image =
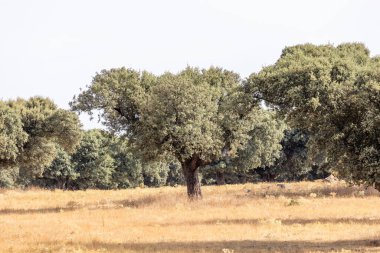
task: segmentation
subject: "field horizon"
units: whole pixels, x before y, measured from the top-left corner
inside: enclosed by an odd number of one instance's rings
[[[203,186],[203,199],[198,201],[188,201],[185,187],[140,188],[123,190],[101,190],[71,191],[34,189],[24,190],[0,190],[0,252],[220,252],[224,253],[251,252],[380,252],[380,214],[378,210],[380,203],[379,192],[371,188],[366,189],[354,186],[350,186],[343,182],[329,183],[322,181],[314,182],[278,183],[265,183],[217,186]]]

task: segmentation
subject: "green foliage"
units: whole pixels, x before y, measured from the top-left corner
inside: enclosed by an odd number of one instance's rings
[[[111,155],[115,162],[115,170],[112,175],[112,181],[116,184],[118,188],[129,188],[138,186],[144,182],[142,167],[140,160],[135,157],[131,150],[132,150],[128,142],[121,138],[114,136],[111,141],[111,145],[109,146]]]
[[[160,76],[155,76],[146,72],[139,72],[124,68],[105,70],[95,76],[91,85],[84,91],[71,103],[72,109],[91,113],[95,110],[99,110],[101,117],[110,130],[125,134],[134,148],[139,151],[145,161],[161,159],[171,156],[176,158],[181,164],[189,182],[196,184],[198,179],[195,175],[198,167],[229,157],[235,157],[239,150],[244,150],[251,139],[252,146],[260,144],[252,140],[252,134],[257,124],[263,124],[257,120],[264,114],[258,105],[259,101],[252,102],[250,94],[246,93],[238,74],[218,68],[200,69],[189,67],[177,74],[167,73]],[[260,161],[267,158],[266,152],[262,152]],[[258,160],[249,162],[259,164]],[[264,132],[257,131],[257,135]]]
[[[37,179],[35,183],[43,187],[65,189],[70,188],[73,183],[79,175],[75,170],[71,161],[71,156],[61,148],[58,145],[57,150],[57,154],[51,165],[44,170],[42,177]]]
[[[51,164],[56,155],[56,145],[63,147],[66,151],[71,152],[75,149],[80,140],[81,133],[79,119],[74,113],[57,108],[55,104],[48,98],[34,97],[27,100],[22,99],[12,100],[5,102],[0,102],[0,169],[12,168],[14,171],[18,171],[20,175],[19,182],[28,182],[36,176],[41,176],[45,168]]]
[[[185,181],[181,166],[181,165],[179,162],[175,161],[171,161],[167,164],[169,164],[169,168],[168,173],[167,180],[166,184],[170,186],[183,185],[185,184]]]
[[[105,133],[99,130],[91,130],[85,132],[81,141],[79,147],[72,157],[72,162],[78,177],[75,183],[75,187],[80,189],[95,188],[105,189],[114,188],[115,186],[112,180],[112,176],[115,170],[115,162],[109,152],[107,147],[109,139]]]
[[[142,169],[144,180],[144,185],[152,187],[152,186],[157,187],[166,185],[167,179],[168,178],[169,166],[165,161],[159,161],[155,162],[151,162],[144,164],[143,165],[143,171]]]
[[[0,170],[0,188],[12,188],[17,186],[17,181],[19,176],[19,172],[17,167],[15,168],[10,167],[4,168],[3,166]]]
[[[159,155],[168,153],[175,156],[180,161],[184,161],[196,154],[204,161],[210,161],[222,155],[222,150],[226,145],[232,153],[246,144],[249,138],[248,132],[252,129],[252,120],[259,110],[248,102],[241,85],[239,76],[235,73],[217,68],[211,68],[207,70],[201,70],[194,68],[188,68],[176,75],[169,73],[156,77],[146,72],[141,73],[130,69],[120,68],[102,72],[96,75],[91,85],[71,103],[73,110],[91,112],[96,109],[101,110],[101,115],[108,127],[115,131],[126,132],[137,149],[142,150],[146,157],[155,158]]]
[[[302,180],[307,178],[312,168],[312,163],[308,156],[308,148],[307,146],[309,138],[309,135],[298,129],[293,129],[289,130],[286,130],[283,140],[281,142],[282,148],[281,155],[274,165],[265,168],[261,175],[266,175],[267,179],[271,180],[288,181]]]
[[[324,151],[327,156],[329,165],[338,171],[340,175],[351,181],[375,186],[380,190],[380,127],[380,63],[377,57],[371,58],[368,49],[362,44],[354,43],[350,44],[343,44],[336,47],[331,45],[321,46],[316,46],[308,44],[285,48],[280,58],[274,65],[266,67],[258,74],[252,74],[247,83],[246,87],[254,96],[258,100],[263,99],[286,116],[287,122],[293,127],[301,129],[310,135],[309,147],[310,151],[315,150]],[[313,152],[309,152],[311,156]]]
[[[226,183],[231,184],[251,182],[270,181],[288,181],[313,180],[327,177],[330,173],[326,167],[327,166],[323,152],[319,152],[318,156],[308,157],[309,150],[307,146],[309,138],[309,136],[299,129],[286,129],[284,133],[283,137],[280,143],[281,147],[272,149],[277,153],[269,155],[267,160],[261,161],[264,166],[256,167],[243,166],[239,165],[255,158],[247,158],[243,156],[239,156],[228,163],[222,161],[212,165],[207,166],[202,169],[203,180],[204,184],[222,184]],[[266,144],[261,146],[268,152],[271,146]],[[281,136],[280,128],[272,128],[278,133],[277,137]],[[264,140],[271,136],[276,136],[275,133],[259,136],[265,136]],[[255,152],[256,157],[260,158],[260,152]],[[272,122],[269,126],[277,125]]]
[[[9,107],[13,108],[21,117],[24,132],[28,135],[28,140],[23,147],[23,151],[19,153],[17,164],[19,166],[21,174],[28,177],[40,176],[45,168],[51,164],[55,157],[56,153],[55,146],[59,143],[66,151],[71,152],[75,149],[80,140],[81,133],[79,120],[77,116],[71,112],[60,109],[50,100],[46,98],[34,97],[28,100],[20,99],[8,102]]]
[[[257,179],[248,179],[251,177],[252,171],[259,167],[268,166],[272,165],[280,156],[282,147],[280,143],[283,137],[283,133],[286,125],[281,121],[277,120],[276,115],[271,111],[259,110],[253,122],[254,128],[248,133],[250,138],[247,144],[244,148],[238,150],[237,155],[233,157],[228,156],[223,159],[217,161],[202,168],[202,172],[204,183],[209,184],[215,183],[219,184],[230,183],[236,183],[254,180]]]
[[[309,155],[310,151],[308,147],[309,135],[299,129],[285,130],[284,137],[281,142],[282,149],[280,156],[273,165],[262,168],[256,171],[259,175],[260,180],[269,181],[289,181],[312,180],[319,179],[327,177],[330,173],[324,152],[320,152],[316,154],[312,152],[312,155]]]
[[[284,138],[281,143],[283,147],[282,151],[282,155],[277,164],[277,170],[282,170],[276,173],[278,178],[278,176],[292,180],[300,179],[304,175],[309,171],[311,166],[308,162],[308,150],[307,145],[309,138],[307,134],[302,131],[298,129],[293,129],[285,132]]]
[[[257,116],[254,120],[254,128],[249,132],[250,138],[247,146],[243,149],[239,149],[237,157],[232,160],[232,165],[238,170],[243,172],[252,169],[262,166],[271,166],[280,156],[282,147],[280,143],[284,135],[285,124],[283,122],[276,119],[276,115],[270,111],[265,111],[261,110],[257,115]]]
[[[70,103],[73,110],[79,111],[83,111],[93,115],[93,111],[96,109],[100,111],[100,118],[104,120],[101,122],[112,130],[116,132],[125,132],[128,128],[128,133],[132,133],[137,123],[141,117],[140,108],[141,104],[146,98],[146,94],[150,87],[156,83],[156,77],[149,73],[145,72],[141,73],[130,69],[121,68],[119,69],[112,69],[108,71],[104,70],[96,74],[90,87],[79,95],[78,98],[74,97],[74,101]]]
[[[91,130],[84,133],[78,149],[75,153],[71,155],[65,151],[58,145],[56,146],[57,154],[51,165],[45,169],[42,176],[32,181],[27,177],[16,177],[17,183],[24,185],[32,184],[46,188],[73,189],[79,189],[98,188],[102,189],[121,188],[131,188],[139,186],[143,184],[150,187],[157,187],[169,184],[168,180],[169,174],[172,185],[178,184],[181,179],[178,175],[178,164],[164,160],[146,163],[143,163],[133,155],[131,146],[127,141],[120,137],[101,130]],[[0,184],[7,187],[13,186],[15,184],[12,180],[11,174],[4,171],[0,176]]]
[[[100,111],[99,117],[111,132],[95,130],[85,132],[83,140],[78,118],[74,113],[58,108],[50,99],[38,97],[5,101],[0,101],[0,186],[6,187],[23,186],[33,183],[46,187],[61,188],[100,188],[104,189],[135,187],[143,183],[148,186],[176,185],[186,182],[189,196],[201,195],[198,172],[201,167],[204,183],[231,183],[262,180],[291,180],[312,179],[325,176],[332,168],[350,182],[380,187],[380,57],[370,57],[369,50],[359,42],[336,46],[328,45],[318,46],[307,44],[285,48],[276,63],[242,81],[237,73],[219,68],[200,69],[188,67],[177,74],[167,73],[157,76],[150,73],[123,68],[104,70],[96,74],[92,82],[70,105],[74,111],[91,113]],[[284,132],[285,123],[292,129]],[[265,101],[266,108],[259,106]]]
[[[23,131],[21,117],[11,108],[3,102],[0,101],[0,166],[4,166],[9,163],[13,163],[16,159],[18,155],[22,150],[23,146],[27,140],[27,134]]]

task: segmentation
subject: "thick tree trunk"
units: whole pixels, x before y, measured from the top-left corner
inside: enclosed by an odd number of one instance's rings
[[[200,199],[202,197],[201,188],[198,175],[198,169],[200,165],[201,161],[200,160],[197,156],[193,156],[193,157],[181,163],[187,186],[187,193],[190,200]]]

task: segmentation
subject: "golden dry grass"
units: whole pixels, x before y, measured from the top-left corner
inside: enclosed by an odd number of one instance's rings
[[[330,184],[322,182],[302,182],[282,185],[272,184],[253,184],[203,187],[204,198],[200,201],[188,202],[185,193],[185,187],[149,189],[137,189],[110,191],[93,190],[83,191],[50,191],[34,189],[26,191],[4,190],[0,192],[0,252],[177,252],[218,252],[222,253],[255,252],[380,252],[380,200],[379,193],[373,190],[364,191],[355,187],[348,187],[344,183]]]

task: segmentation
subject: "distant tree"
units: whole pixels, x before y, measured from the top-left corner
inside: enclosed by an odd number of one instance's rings
[[[331,45],[317,46],[307,44],[284,48],[281,56],[275,64],[264,68],[260,73],[251,75],[247,83],[246,87],[254,97],[254,101],[262,99],[285,116],[290,127],[302,129],[311,137],[308,144],[310,156],[314,154],[313,150],[318,152],[324,151],[328,159],[328,165],[338,171],[340,175],[353,182],[374,186],[380,191],[380,57],[370,57],[369,50],[363,45],[356,42],[335,47]]]
[[[287,130],[285,134],[284,138],[281,142],[282,146],[282,154],[276,165],[272,170],[275,170],[276,174],[276,178],[287,180],[298,180],[303,178],[301,177],[306,177],[307,173],[309,172],[311,167],[309,163],[307,143],[308,143],[309,136],[301,130],[297,129]]]
[[[164,161],[157,161],[155,162],[151,162],[143,164],[143,168],[142,170],[144,181],[144,185],[152,187],[157,187],[166,185],[169,169],[169,164]]]
[[[283,122],[278,120],[275,114],[271,111],[263,111],[259,115],[258,113],[254,121],[254,128],[249,132],[250,138],[245,149],[242,149],[238,151],[236,158],[232,159],[232,165],[239,171],[243,173],[261,166],[271,166],[280,156],[282,147],[280,143],[284,135],[285,125]]]
[[[109,147],[110,151],[109,151],[115,163],[115,169],[112,175],[112,181],[116,184],[118,188],[131,188],[136,187],[143,183],[144,181],[141,161],[134,155],[131,147],[129,143],[125,140],[117,136],[111,136],[111,141]]]
[[[258,101],[251,101],[251,94],[245,93],[239,74],[218,68],[200,69],[189,67],[177,74],[166,73],[160,76],[155,76],[146,72],[140,72],[124,68],[105,70],[95,76],[91,85],[76,98],[71,104],[73,110],[87,112],[92,114],[94,110],[100,110],[100,116],[107,127],[113,131],[124,133],[136,149],[140,151],[145,160],[155,159],[159,156],[173,156],[180,162],[187,186],[187,190],[189,198],[196,198],[201,196],[201,190],[198,175],[198,168],[228,156],[234,157],[238,151],[245,149],[251,137],[249,134],[255,127],[257,116],[263,114]]]
[[[262,110],[259,114],[258,112],[253,122],[253,129],[248,133],[250,137],[249,141],[244,149],[239,149],[235,158],[227,157],[204,167],[202,171],[205,180],[210,180],[209,183],[212,183],[212,178],[214,179],[216,184],[235,183],[239,183],[247,181],[252,171],[259,167],[268,166],[273,165],[276,160],[280,157],[282,147],[280,143],[284,134],[285,124],[277,119],[276,115],[271,111]]]
[[[166,185],[173,186],[179,185],[183,185],[185,184],[185,180],[182,171],[181,164],[178,162],[174,160],[168,162],[169,166],[168,174],[167,178]]]
[[[107,134],[99,130],[90,130],[85,132],[81,141],[79,147],[72,157],[72,162],[78,177],[75,181],[75,187],[80,189],[95,188],[106,189],[115,188],[116,186],[112,179],[112,176],[115,171],[115,162],[110,153],[108,147],[109,140]]]
[[[80,140],[81,133],[79,119],[74,113],[58,108],[50,99],[38,97],[34,97],[27,100],[22,99],[12,100],[5,102],[0,102],[0,169],[11,169],[18,172],[20,181],[27,181],[37,176],[41,176],[45,168],[51,164],[56,155],[56,151],[55,146],[58,145],[68,152],[73,152]]]
[[[257,171],[262,179],[268,181],[290,181],[309,180],[313,180],[327,177],[330,173],[328,169],[328,166],[325,155],[323,151],[311,153],[314,155],[309,155],[308,140],[309,142],[309,135],[299,129],[287,129],[281,143],[282,148],[280,156],[273,165],[264,167]]]
[[[57,154],[51,165],[44,170],[42,177],[36,178],[38,179],[34,182],[40,186],[50,188],[54,188],[65,189],[70,188],[74,181],[78,178],[79,174],[75,170],[73,165],[71,161],[71,157],[69,154],[59,147],[56,147]]]

